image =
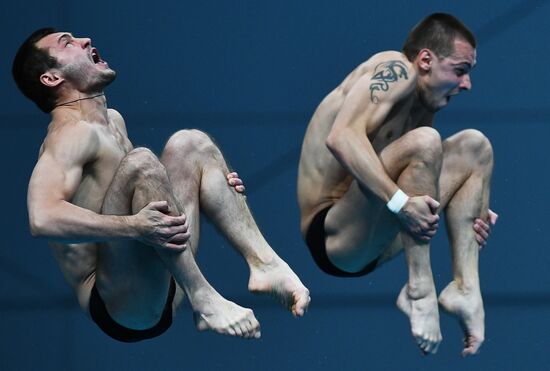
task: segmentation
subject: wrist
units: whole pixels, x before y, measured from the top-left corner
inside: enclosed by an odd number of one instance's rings
[[[389,210],[394,214],[398,214],[407,202],[408,202],[409,198],[401,189],[398,189],[387,203],[386,205]]]
[[[141,230],[139,224],[135,215],[130,215],[128,216],[123,216],[122,218],[122,222],[125,227],[126,231],[127,237],[135,239],[140,237],[141,235]]]

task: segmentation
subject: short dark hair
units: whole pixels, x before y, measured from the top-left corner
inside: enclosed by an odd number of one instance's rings
[[[410,32],[403,46],[403,52],[409,61],[413,61],[422,49],[427,48],[431,50],[439,57],[446,57],[451,55],[454,51],[454,42],[456,38],[461,38],[468,42],[474,48],[476,48],[476,40],[474,35],[468,27],[452,15],[443,13],[435,13],[430,15],[416,25]]]
[[[48,50],[37,47],[36,43],[44,37],[57,31],[53,28],[41,28],[32,33],[24,42],[20,47],[14,59],[12,67],[12,75],[18,87],[24,95],[36,103],[36,104],[42,111],[47,113],[51,111],[55,106],[56,97],[53,89],[44,86],[40,81],[40,76],[50,68],[54,68],[58,66],[57,60],[49,54]]]

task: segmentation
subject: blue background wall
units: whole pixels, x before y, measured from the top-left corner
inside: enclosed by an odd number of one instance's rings
[[[3,44],[0,61],[0,156],[2,168],[0,228],[3,237],[0,252],[0,370],[297,370],[444,370],[549,370],[550,307],[548,165],[550,53],[548,46],[550,6],[549,1],[408,1],[378,2],[356,1],[226,1],[182,2],[159,0],[149,3],[99,0],[85,4],[60,0],[45,2],[33,0],[5,3],[0,22]],[[102,55],[118,72],[117,81],[107,89],[109,105],[124,114],[132,142],[160,151],[166,138],[179,128],[197,127],[211,134],[247,183],[250,204],[267,239],[310,287],[313,299],[308,316],[297,321],[269,299],[254,297],[246,291],[247,267],[209,225],[202,232],[199,262],[207,277],[223,295],[253,308],[262,325],[263,338],[255,342],[195,332],[189,307],[185,304],[172,328],[160,338],[134,345],[119,344],[104,335],[77,309],[76,300],[62,278],[44,241],[31,239],[27,229],[26,186],[49,119],[21,96],[10,77],[11,61],[20,42],[35,29],[48,24],[81,36],[90,36]],[[493,141],[496,157],[491,206],[500,214],[498,225],[481,258],[481,276],[486,305],[487,339],[479,357],[460,360],[461,332],[454,320],[442,314],[443,343],[437,356],[421,357],[409,333],[408,321],[393,305],[406,276],[403,256],[366,278],[347,280],[325,276],[313,264],[299,235],[295,187],[299,149],[309,117],[320,100],[353,68],[378,50],[399,49],[409,29],[421,18],[437,10],[456,14],[478,34],[478,65],[472,74],[474,90],[457,98],[438,117],[436,125],[444,137],[463,128],[478,127]],[[442,232],[431,247],[434,272],[439,291],[451,278],[448,246]]]

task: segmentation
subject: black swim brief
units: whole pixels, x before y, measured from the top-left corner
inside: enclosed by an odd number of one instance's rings
[[[101,330],[114,339],[123,342],[135,342],[155,337],[160,335],[166,331],[172,324],[172,304],[176,289],[175,282],[172,277],[166,304],[161,317],[157,324],[149,329],[141,330],[130,329],[115,322],[109,314],[101,297],[95,285],[92,288],[89,307],[90,314],[95,323],[99,326]]]
[[[325,241],[325,232],[324,225],[325,219],[330,207],[327,207],[316,214],[310,225],[306,235],[306,243],[313,258],[316,263],[321,270],[330,275],[341,277],[358,277],[366,275],[374,270],[376,267],[380,258],[377,258],[368,264],[361,270],[353,273],[344,271],[334,266],[327,256]]]

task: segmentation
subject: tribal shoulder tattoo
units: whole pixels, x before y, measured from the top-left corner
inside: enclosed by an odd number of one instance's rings
[[[378,64],[375,68],[373,76],[371,78],[372,82],[370,86],[371,97],[371,101],[376,104],[378,103],[379,99],[376,92],[383,91],[388,91],[390,87],[390,84],[395,82],[402,78],[406,80],[408,79],[408,70],[406,66],[403,62],[396,60],[385,62]]]

